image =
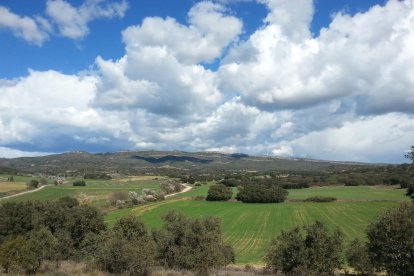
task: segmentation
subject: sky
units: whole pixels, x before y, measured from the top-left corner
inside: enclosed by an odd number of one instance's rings
[[[221,0],[206,1],[186,0],[36,0],[0,0],[0,157],[34,156],[80,150],[95,152],[154,149],[159,150],[212,151],[332,160],[383,163],[404,163],[404,153],[414,144],[414,0],[397,1],[363,0]]]

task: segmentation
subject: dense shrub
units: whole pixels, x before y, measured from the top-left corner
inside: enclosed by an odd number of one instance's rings
[[[210,186],[206,200],[211,201],[225,201],[231,199],[233,193],[231,188],[226,186],[222,184],[217,184]]]
[[[28,187],[31,188],[38,188],[39,184],[39,181],[35,179],[31,179],[27,184]]]
[[[114,225],[113,229],[95,238],[91,245],[89,254],[94,257],[92,260],[97,266],[104,270],[115,274],[138,275],[149,275],[155,263],[155,259],[156,249],[155,244],[152,238],[149,234],[144,224],[137,218],[133,216],[122,218]]]
[[[367,230],[368,242],[368,251],[371,259],[375,267],[380,270],[386,270],[389,275],[414,275],[414,205],[411,203],[404,203],[397,208],[388,210],[381,214],[378,220],[370,225]]]
[[[157,258],[161,265],[177,269],[187,269],[197,271],[198,274],[206,274],[209,270],[224,266],[234,261],[234,252],[230,246],[224,244],[221,233],[219,220],[211,217],[200,219],[190,219],[173,211],[171,211],[163,217],[165,223],[163,228],[154,232],[153,236],[157,244]]]
[[[348,246],[346,250],[346,258],[349,265],[358,273],[362,275],[372,275],[374,271],[374,268],[368,254],[366,243],[365,243],[358,239],[354,239],[356,240],[351,241]]]
[[[73,182],[73,186],[86,186],[86,182],[83,180],[78,180]]]
[[[337,200],[337,198],[336,197],[324,196],[311,196],[313,197],[309,197],[304,200],[304,201],[309,202],[332,202]]]
[[[307,273],[299,275],[324,275],[333,274],[334,270],[341,267],[343,261],[341,257],[343,234],[338,229],[331,234],[323,223],[317,221],[312,225],[304,227],[301,229],[297,227],[287,232],[283,231],[277,238],[273,240],[269,249],[265,257],[265,261],[268,267],[275,272],[280,271],[284,273]]]
[[[165,182],[160,185],[161,190],[166,194],[176,193],[181,192],[184,188],[185,186],[180,183],[173,181],[167,181],[169,182]]]
[[[96,179],[107,180],[111,180],[112,178],[111,176],[105,173],[88,173],[84,175],[84,179]]]
[[[276,185],[269,186],[249,184],[239,188],[239,192],[237,195],[236,199],[243,202],[248,203],[277,203],[282,202],[287,198],[288,192],[284,189]]]
[[[236,187],[240,185],[240,181],[236,179],[223,179],[220,183],[228,187]]]
[[[282,188],[287,189],[299,189],[308,188],[310,187],[309,183],[305,182],[302,182],[298,183],[284,183],[280,185]]]
[[[87,206],[79,206],[77,200],[65,197],[53,202],[39,203],[41,202],[7,203],[0,205],[0,262],[4,269],[15,269],[16,272],[25,272],[31,274],[35,273],[45,260],[56,261],[75,257],[80,245],[88,234],[98,234],[106,229],[102,216],[97,209]]]
[[[130,199],[130,196],[128,192],[126,191],[115,191],[110,194],[108,199],[110,204],[114,206],[119,202],[121,201],[125,203],[126,202]]]

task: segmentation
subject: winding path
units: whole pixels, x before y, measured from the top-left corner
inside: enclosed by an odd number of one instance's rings
[[[192,187],[188,185],[184,184],[181,184],[186,187],[181,191],[176,193],[166,195],[165,198],[166,198],[179,194],[184,193],[192,189]]]
[[[35,189],[26,191],[11,195],[0,198],[0,202],[2,200],[11,198],[22,195],[35,192],[40,190],[48,186],[51,186],[49,185],[43,185]]]

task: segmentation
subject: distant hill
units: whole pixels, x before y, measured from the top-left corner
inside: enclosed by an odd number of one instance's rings
[[[371,164],[347,162],[337,162],[295,158],[287,158],[268,156],[250,156],[246,154],[227,154],[216,152],[195,152],[195,153],[176,151],[130,151],[92,154],[87,152],[80,151],[37,157],[29,157],[9,159],[0,159],[0,171],[17,171],[29,173],[37,173],[60,174],[66,173],[75,174],[81,174],[89,172],[100,172],[130,174],[134,174],[151,173],[155,171],[170,171],[175,170],[193,172],[201,172],[250,171],[327,171],[347,169],[353,167],[366,166]]]

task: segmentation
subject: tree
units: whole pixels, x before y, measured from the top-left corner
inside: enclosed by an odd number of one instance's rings
[[[338,229],[331,233],[327,229],[322,222],[317,221],[313,224],[305,227],[301,229],[297,227],[289,231],[281,233],[272,243],[265,257],[265,261],[268,267],[275,272],[282,271],[283,273],[327,275],[333,274],[334,269],[341,267],[343,261],[341,257],[343,234]]]
[[[83,180],[78,180],[73,182],[73,186],[86,186],[86,182]]]
[[[227,245],[223,242],[220,226],[220,221],[216,218],[210,217],[202,219],[190,219],[181,214],[171,211],[164,216],[164,225],[162,229],[155,231],[153,235],[157,245],[157,259],[161,264],[170,268],[195,270],[198,274],[206,275],[210,269],[218,268],[226,265],[234,261],[234,253],[231,247]]]
[[[73,209],[70,213],[67,220],[66,229],[71,233],[71,237],[73,241],[74,246],[77,248],[88,233],[95,233],[97,234],[106,229],[103,216],[97,209],[90,206],[80,206]]]
[[[354,240],[350,242],[346,250],[346,258],[348,263],[355,271],[361,275],[373,275],[374,272],[374,268],[370,259],[366,243],[365,243],[358,239],[354,239]]]
[[[39,185],[39,181],[35,179],[31,179],[27,184],[28,187],[31,188],[37,188]]]
[[[8,273],[16,269],[19,269],[23,263],[24,255],[28,254],[27,241],[23,236],[18,236],[7,240],[0,245],[0,265],[2,266],[6,273]]]
[[[286,190],[281,187],[277,185],[271,185],[269,186],[257,184],[258,185],[252,184],[248,184],[239,188],[239,192],[237,195],[236,199],[243,202],[250,203],[276,203],[283,202],[286,198],[288,194]]]
[[[14,182],[14,178],[15,177],[11,176],[10,175],[9,182]]]
[[[405,154],[405,158],[410,159],[414,164],[414,146],[411,146],[410,150]]]
[[[386,270],[389,275],[399,275],[403,276],[414,275],[414,205],[411,203],[404,203],[397,208],[388,210],[382,213],[377,221],[369,225],[367,232],[368,240],[368,250],[370,258],[377,270]]]
[[[206,200],[211,201],[226,201],[230,199],[231,199],[233,193],[231,188],[224,186],[226,185],[220,184],[217,184],[210,186]]]
[[[155,256],[156,252],[155,247],[155,243],[148,233],[147,229],[142,221],[133,216],[120,219],[111,231],[105,233],[100,237],[96,237],[94,242],[100,241],[92,247],[96,250],[93,254],[95,257],[95,263],[101,268],[111,273],[133,275],[149,275],[152,267],[155,263]]]

